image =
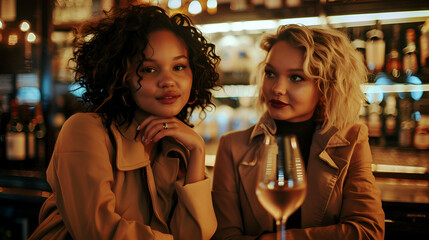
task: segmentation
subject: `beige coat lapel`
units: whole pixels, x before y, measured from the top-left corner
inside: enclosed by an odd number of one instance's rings
[[[264,115],[254,129],[249,140],[249,149],[251,150],[242,155],[242,160],[238,166],[238,170],[244,191],[248,201],[250,205],[253,213],[259,224],[263,229],[267,229],[271,228],[273,223],[273,219],[262,206],[259,202],[257,198],[255,190],[256,190],[257,180],[259,172],[260,166],[258,159],[258,157],[261,153],[263,140],[264,135],[269,133],[272,134],[275,132],[275,126],[274,121],[272,121],[268,114],[264,114]]]
[[[333,128],[321,135],[319,130],[314,134],[309,159],[307,170],[307,196],[302,206],[302,226],[305,227],[320,226],[323,220],[331,194],[338,178],[340,172],[346,164],[342,157],[333,155],[329,149],[349,145],[350,143],[338,133],[337,128]]]

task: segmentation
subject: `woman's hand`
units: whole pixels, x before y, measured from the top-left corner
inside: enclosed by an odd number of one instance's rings
[[[198,134],[191,128],[178,119],[174,117],[169,118],[153,116],[149,116],[138,126],[137,130],[142,130],[142,140],[143,144],[149,144],[151,141],[156,142],[166,136],[170,136],[183,144],[190,152],[190,158],[188,162],[187,173],[186,172],[185,184],[196,182],[204,179],[205,161],[205,144],[201,136]]]

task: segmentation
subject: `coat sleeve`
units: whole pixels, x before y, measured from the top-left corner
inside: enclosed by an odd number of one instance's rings
[[[108,150],[107,145],[110,141],[99,119],[82,114],[72,116],[64,125],[58,138],[50,165],[47,171],[47,179],[57,197],[56,204],[60,214],[68,231],[74,239],[154,239],[158,240],[173,239],[172,235],[163,233],[155,230],[150,227],[139,222],[125,219],[115,211],[116,200],[112,188],[114,181],[114,173],[111,161],[113,153]]]
[[[170,226],[171,231],[177,240],[186,240],[190,239],[201,240],[207,240],[211,238],[215,231],[217,226],[217,222],[212,203],[210,187],[210,179],[206,178],[205,180],[185,185],[183,179],[176,182],[175,186],[178,198],[178,202],[173,214]]]
[[[216,232],[212,239],[216,240],[237,239],[250,240],[257,239],[259,236],[247,236],[243,235],[244,231],[238,188],[238,178],[237,167],[234,163],[231,147],[233,144],[228,137],[223,136],[220,140],[216,156],[213,179],[213,188],[212,190],[214,207],[218,223],[218,227]]]
[[[349,165],[344,184],[342,188],[342,195],[343,199],[338,224],[319,227],[314,227],[303,229],[293,229],[287,231],[287,239],[291,240],[294,239],[315,239],[320,240],[351,239],[384,239],[384,222],[385,218],[381,203],[380,192],[376,185],[374,176],[371,169],[372,157],[370,147],[368,141],[368,132],[366,126],[362,125],[357,135],[356,144],[351,154]]]

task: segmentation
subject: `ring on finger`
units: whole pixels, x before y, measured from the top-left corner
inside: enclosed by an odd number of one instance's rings
[[[165,130],[168,129],[168,126],[166,122],[164,122],[163,125],[163,127]]]

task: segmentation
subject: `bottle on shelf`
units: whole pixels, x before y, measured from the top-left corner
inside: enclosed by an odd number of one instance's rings
[[[429,115],[423,114],[422,114],[420,119],[415,130],[414,139],[414,146],[416,149],[423,150],[429,149]]]
[[[403,147],[411,147],[413,144],[413,135],[415,126],[415,122],[412,118],[412,104],[411,100],[409,96],[405,96],[405,97],[399,99],[399,125],[398,142],[398,146]]]
[[[36,148],[36,155],[38,164],[42,167],[46,167],[48,162],[47,160],[46,151],[46,137],[47,131],[46,124],[44,120],[42,105],[40,102],[36,105],[35,113],[35,117],[34,118],[36,123],[35,126]]]
[[[374,73],[375,74],[381,72],[383,69],[385,61],[385,41],[383,40],[384,36],[382,29],[381,31],[381,26],[380,21],[376,20],[376,28],[371,30],[366,33],[367,39],[365,46],[366,52],[365,51],[367,67],[370,73]]]
[[[3,107],[3,95],[0,94],[0,161],[3,162],[6,157],[6,148],[5,139],[6,129],[6,125],[8,121],[7,117],[7,113],[6,113],[4,108]]]
[[[283,6],[283,1],[281,0],[264,0],[264,4],[265,8],[270,9],[275,9],[282,8]]]
[[[410,28],[408,28],[406,34],[406,40],[407,44],[405,48],[403,50],[404,55],[403,58],[403,68],[404,72],[408,75],[411,75],[417,73],[418,69],[418,63],[416,51],[415,37],[415,33],[414,29]]]
[[[356,27],[354,28],[353,29],[353,40],[351,43],[354,48],[359,52],[360,52],[362,56],[362,59],[365,63],[365,43],[362,30],[360,27]]]
[[[383,111],[383,127],[384,137],[386,141],[387,144],[392,145],[396,145],[398,140],[397,130],[398,124],[397,116],[398,116],[397,104],[397,100],[395,95],[391,93],[389,94],[388,94],[386,99],[385,104]]]
[[[23,112],[22,116],[22,120],[24,124],[24,130],[26,137],[25,145],[26,147],[26,156],[27,166],[31,165],[32,166],[34,165],[36,157],[36,147],[35,126],[36,124],[33,112],[34,108],[35,107],[28,104],[23,104],[22,107]]]
[[[391,77],[393,82],[399,82],[398,78],[400,77],[402,69],[402,64],[400,56],[398,49],[399,40],[400,36],[400,25],[397,24],[393,26],[393,33],[391,41],[391,47],[390,51],[387,56],[386,63],[386,71]]]
[[[378,101],[373,101],[375,102],[371,102],[368,106],[368,133],[371,145],[372,144],[378,145],[381,144],[380,140],[382,136],[382,121],[381,117],[382,109]]]
[[[426,73],[424,74],[429,74],[429,19],[425,21],[425,22],[421,28],[420,45],[420,60],[421,72]]]
[[[15,167],[16,166],[23,166],[26,159],[26,135],[24,131],[24,125],[21,120],[19,114],[19,107],[18,103],[16,99],[12,99],[10,106],[11,115],[10,120],[7,125],[6,134],[6,158],[8,162],[8,165]]]

